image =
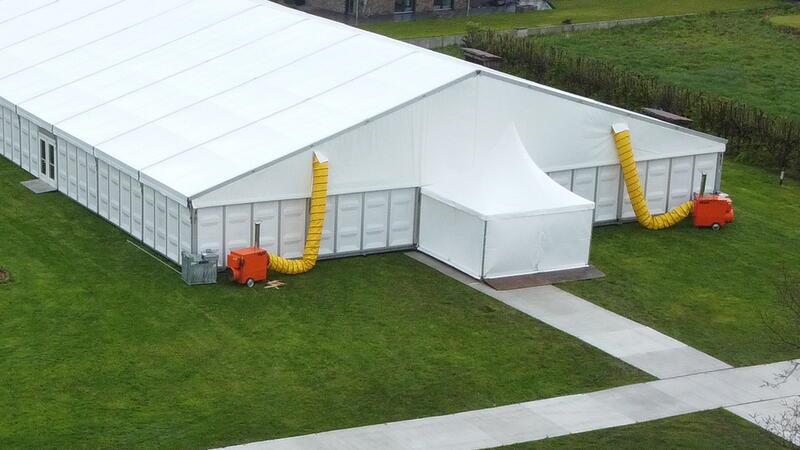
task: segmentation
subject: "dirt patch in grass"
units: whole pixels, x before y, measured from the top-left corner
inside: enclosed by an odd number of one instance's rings
[[[4,268],[0,268],[0,284],[7,282],[10,280],[10,273],[5,269]]]

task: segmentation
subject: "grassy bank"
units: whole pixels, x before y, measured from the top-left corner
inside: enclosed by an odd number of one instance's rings
[[[800,60],[800,39],[771,26],[760,12],[710,15],[668,20],[652,24],[601,31],[584,32],[535,38],[578,54],[591,57],[686,88],[708,92],[735,99],[773,114],[800,119],[800,73],[792,62]]]
[[[775,177],[762,170],[727,161],[724,168],[722,189],[732,195],[736,211],[736,222],[719,232],[693,228],[688,220],[674,228],[655,232],[646,230],[635,223],[595,228],[593,236],[591,262],[607,274],[606,278],[562,285],[567,290],[634,320],[638,321],[736,366],[773,362],[799,357],[790,346],[777,344],[764,319],[779,321],[784,317],[783,311],[776,310],[777,283],[785,272],[797,272],[800,261],[800,185],[794,180],[780,188]]]
[[[60,194],[33,195],[18,183],[30,176],[0,157],[0,265],[12,272],[13,281],[0,285],[0,350],[3,382],[0,391],[0,447],[116,447],[209,447],[472,409],[597,389],[645,380],[647,376],[613,358],[397,253],[324,262],[308,275],[284,279],[289,285],[283,290],[249,289],[224,283],[215,286],[189,287],[174,273],[125,242],[129,236]]]
[[[705,0],[701,2],[694,0],[617,0],[613,1],[595,0],[553,0],[555,9],[548,11],[539,11],[524,13],[509,13],[450,18],[426,19],[411,21],[374,23],[362,26],[362,28],[399,39],[406,39],[423,37],[462,34],[466,32],[467,23],[473,22],[499,30],[559,25],[566,20],[579,23],[657,16],[693,14],[706,12],[770,7],[782,4],[781,0]]]

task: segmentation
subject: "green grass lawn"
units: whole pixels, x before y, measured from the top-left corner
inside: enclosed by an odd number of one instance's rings
[[[691,449],[704,450],[716,448],[725,449],[752,449],[785,448],[768,432],[724,410],[709,411],[620,427],[583,433],[511,446],[503,447],[504,450],[583,449],[598,449],[637,450],[645,448],[656,449]]]
[[[547,11],[538,11],[526,13],[510,13],[483,15],[465,17],[424,19],[411,21],[373,23],[365,25],[362,28],[396,38],[403,39],[460,34],[465,33],[467,23],[474,22],[500,30],[557,25],[568,19],[575,23],[579,23],[667,15],[677,15],[769,7],[783,4],[781,0],[615,0],[553,0],[555,9]]]
[[[472,409],[593,390],[647,380],[651,377],[398,253],[321,262],[309,275],[283,278],[289,286],[279,291],[229,285],[189,287],[173,272],[125,242],[129,236],[60,194],[33,195],[18,183],[30,176],[0,157],[0,265],[11,271],[13,282],[0,285],[0,447],[168,447],[209,447]]]
[[[669,230],[649,231],[634,223],[596,228],[593,234],[591,261],[608,276],[597,280],[560,285],[565,289],[609,309],[647,325],[736,366],[773,362],[800,357],[790,347],[776,343],[763,318],[778,320],[785,316],[775,308],[777,283],[786,271],[798,273],[800,265],[800,185],[794,180],[779,188],[776,177],[762,170],[728,161],[724,165],[722,189],[733,196],[736,216],[734,224],[717,232],[693,228],[689,220]]]
[[[800,32],[800,14],[794,14],[792,15],[785,15],[771,16],[769,19],[770,22],[776,26],[791,29]]]
[[[729,13],[667,20],[653,24],[617,28],[612,30],[584,32],[535,38],[580,54],[601,59],[636,72],[654,76],[663,81],[736,99],[774,114],[800,118],[800,72],[797,68],[800,57],[800,39],[788,33],[781,32],[764,20],[762,13]]]

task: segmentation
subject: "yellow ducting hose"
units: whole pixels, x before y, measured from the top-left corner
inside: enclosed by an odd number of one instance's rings
[[[323,229],[326,212],[328,181],[328,160],[315,152],[313,162],[313,184],[310,208],[309,225],[303,258],[297,259],[289,259],[274,255],[269,255],[269,269],[276,272],[293,275],[303,273],[312,269],[317,261]]]
[[[636,163],[634,159],[630,130],[626,124],[614,124],[612,129],[625,183],[634,212],[639,223],[647,229],[657,230],[671,227],[690,215],[694,206],[694,202],[690,200],[663,214],[655,216],[651,216],[639,177]]]

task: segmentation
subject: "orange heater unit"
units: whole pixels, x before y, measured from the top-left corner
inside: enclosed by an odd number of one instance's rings
[[[245,284],[249,287],[253,287],[256,282],[266,281],[268,277],[269,257],[266,250],[258,247],[250,247],[232,250],[227,257],[228,275],[230,280],[241,284]],[[260,240],[260,223],[257,222],[255,226],[255,234],[254,241],[257,245]]]
[[[705,194],[706,174],[702,173],[701,192],[696,196],[694,202],[693,221],[694,227],[709,227],[714,230],[718,230],[722,227],[734,221],[734,211],[731,198],[724,194]]]

